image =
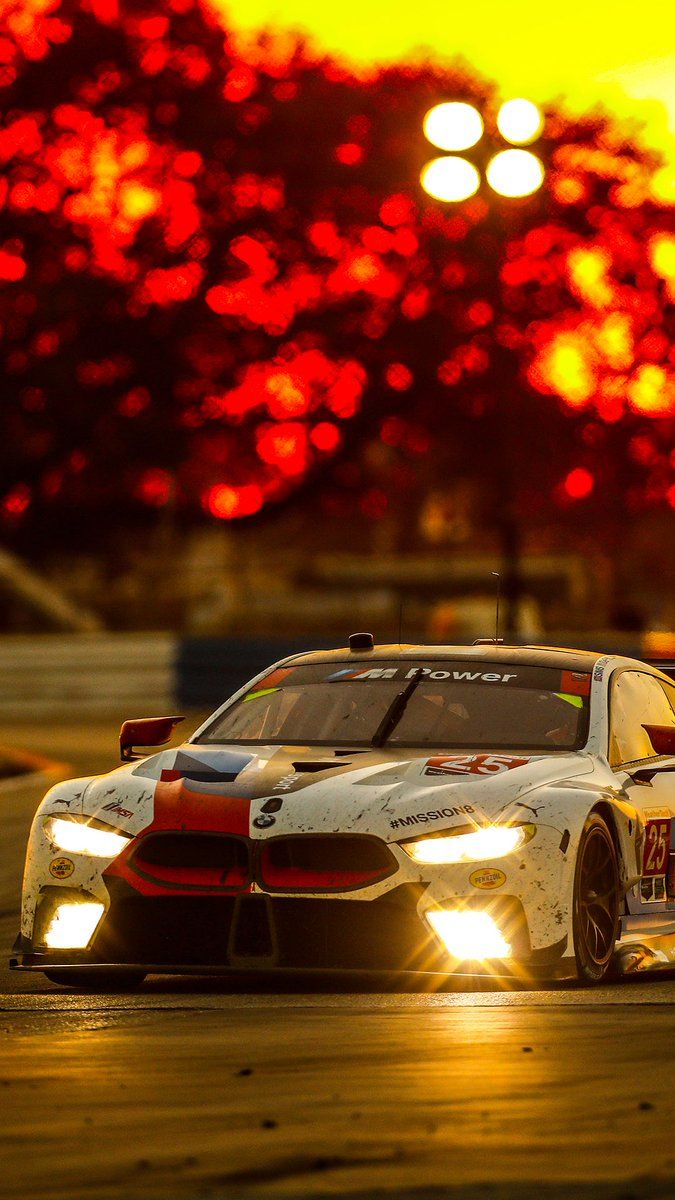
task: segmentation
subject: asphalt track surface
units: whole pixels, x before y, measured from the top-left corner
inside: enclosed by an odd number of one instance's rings
[[[15,933],[24,842],[41,789],[32,782],[20,788],[1,786],[0,921],[0,1196],[10,1198],[153,1198],[348,1197],[418,1200],[563,1200],[567,1197],[626,1200],[675,1196],[675,982],[669,977],[631,980],[594,990],[560,985],[516,990],[458,980],[444,991],[420,991],[420,980],[384,993],[378,980],[298,979],[282,984],[268,980],[150,979],[137,994],[89,995],[60,988],[35,975],[10,974],[5,965]],[[115,728],[82,724],[75,728],[4,727],[0,744],[35,751],[71,764],[70,775],[105,769],[115,763]]]

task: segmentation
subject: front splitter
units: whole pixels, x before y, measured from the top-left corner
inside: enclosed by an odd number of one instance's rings
[[[408,986],[415,980],[439,987],[456,979],[499,980],[521,984],[574,978],[576,974],[574,957],[562,958],[554,967],[532,966],[520,963],[492,962],[483,966],[478,964],[470,970],[466,964],[447,971],[392,971],[362,968],[300,967],[261,966],[252,962],[250,966],[213,964],[95,963],[86,960],[66,961],[35,955],[27,955],[9,960],[9,970],[36,973],[53,971],[91,974],[92,978],[98,975],[145,973],[147,975],[207,977],[272,977],[276,979],[314,977],[322,979],[335,978],[388,981],[392,984],[406,982]]]

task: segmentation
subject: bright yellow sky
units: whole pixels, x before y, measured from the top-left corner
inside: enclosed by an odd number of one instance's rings
[[[399,6],[380,0],[231,0],[211,0],[225,11],[231,23],[241,29],[297,27],[308,31],[319,46],[346,53],[360,63],[396,59],[424,46],[440,56],[463,55],[486,75],[498,81],[505,97],[523,94],[541,102],[564,95],[575,109],[602,101],[614,111],[641,119],[647,126],[647,140],[664,152],[675,173],[675,0],[556,0],[467,0],[460,4],[447,0],[418,0]]]

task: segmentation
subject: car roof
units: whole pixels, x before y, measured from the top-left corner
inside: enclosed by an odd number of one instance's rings
[[[490,643],[477,645],[440,646],[392,644],[376,646],[371,650],[350,651],[347,647],[335,650],[320,650],[298,654],[287,660],[299,665],[340,662],[368,662],[397,659],[404,660],[447,660],[509,665],[544,666],[582,672],[591,672],[595,664],[602,655],[598,652],[543,646],[516,646]],[[634,660],[617,658],[617,662],[629,663]]]

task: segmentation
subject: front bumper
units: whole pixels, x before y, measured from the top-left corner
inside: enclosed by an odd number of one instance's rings
[[[109,880],[110,904],[87,951],[47,950],[23,937],[16,945],[15,969],[48,969],[52,967],[142,967],[149,973],[180,973],[285,970],[452,973],[467,967],[452,960],[420,912],[420,901],[427,888],[425,884],[405,883],[371,900],[271,895],[267,894],[144,896],[119,879]],[[488,912],[513,948],[513,957],[499,964],[491,960],[484,969],[494,974],[510,974],[528,971],[554,973],[566,949],[566,939],[533,953],[522,903],[515,896],[480,896],[454,903]],[[472,962],[470,974],[480,968]]]

